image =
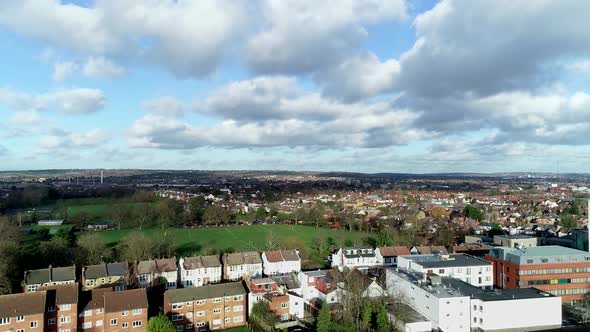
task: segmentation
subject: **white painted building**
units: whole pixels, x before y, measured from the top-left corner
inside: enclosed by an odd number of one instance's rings
[[[301,294],[304,300],[307,302],[317,299],[331,304],[339,302],[339,295],[340,293],[335,281],[331,279],[326,271],[319,270],[315,271],[305,271],[301,272],[297,275],[301,288]]]
[[[267,251],[263,252],[262,256],[263,266],[264,275],[269,276],[279,275],[286,274],[293,272],[297,273],[301,271],[301,259],[298,250],[276,250],[272,251]]]
[[[493,264],[485,260],[473,256],[462,254],[455,254],[443,255],[436,254],[432,255],[420,255],[402,256],[398,257],[398,266],[399,268],[420,273],[434,274],[458,279],[475,286],[488,289],[493,288]]]
[[[139,286],[145,288],[158,285],[160,282],[165,283],[167,289],[173,289],[177,288],[178,276],[178,270],[175,257],[165,259],[159,259],[139,262],[136,267],[136,270]]]
[[[351,248],[340,248],[336,253],[332,254],[332,267],[342,271],[346,268],[352,269],[355,268],[365,268],[369,267],[378,266],[377,258],[374,249],[371,247],[353,247]]]
[[[263,262],[259,252],[239,252],[237,253],[225,253],[222,258],[223,262],[223,269],[224,271],[223,276],[224,280],[228,280],[235,281],[243,279],[246,277],[253,278],[261,277],[263,272]]]
[[[180,275],[181,275],[180,279],[184,287],[197,287],[213,283],[217,283],[221,281],[222,277],[222,265],[218,256],[216,255],[211,255],[209,256],[201,256],[180,258],[179,264],[181,269]]]
[[[473,330],[480,331],[498,331],[502,330],[519,331],[534,331],[561,327],[561,298],[534,288],[493,290],[484,290],[457,279],[432,275],[425,278],[425,274],[416,273],[400,270],[388,269],[386,273],[386,283],[388,291],[392,296],[401,298],[416,311],[431,321],[433,328],[443,331],[461,332]]]
[[[384,247],[379,247],[375,249],[376,263],[381,266],[397,266],[397,261],[399,256],[410,255],[410,249],[405,246],[382,246]]]

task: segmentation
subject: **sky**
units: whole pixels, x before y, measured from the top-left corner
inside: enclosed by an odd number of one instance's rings
[[[48,0],[2,0],[0,4],[0,170],[99,168],[269,170],[428,173],[447,172],[590,172],[590,19],[590,2],[574,0],[551,1],[499,0],[480,1],[340,0],[335,2],[304,0],[100,0],[70,1]]]

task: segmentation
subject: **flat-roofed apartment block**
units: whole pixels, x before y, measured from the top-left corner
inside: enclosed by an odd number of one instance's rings
[[[94,288],[109,287],[113,287],[117,290],[122,290],[126,289],[130,281],[129,265],[125,262],[117,262],[113,263],[105,263],[83,267],[82,272],[82,285],[84,290],[89,290]]]
[[[538,243],[538,239],[535,237],[519,234],[512,235],[493,235],[493,243],[498,246],[513,247],[535,247]]]
[[[436,274],[442,276],[446,276],[458,279],[475,286],[487,289],[493,288],[493,266],[489,261],[476,257],[463,254],[432,254],[430,255],[420,255],[402,256],[398,257],[398,267],[419,273]]]
[[[287,274],[293,272],[297,273],[301,271],[301,259],[298,250],[275,250],[273,251],[266,251],[262,253],[263,267],[263,271],[266,276],[280,275]]]
[[[49,286],[67,284],[72,284],[76,282],[76,275],[75,266],[59,267],[52,267],[51,265],[46,269],[29,270],[24,273],[23,288],[24,292],[33,292],[44,286]]]
[[[139,286],[143,288],[160,285],[160,283],[164,283],[167,289],[173,289],[177,287],[178,275],[178,268],[176,262],[176,257],[151,260],[138,262],[136,265],[136,270]]]
[[[45,329],[46,293],[46,291],[39,291],[35,292],[4,295],[0,296],[0,331],[9,331],[22,332],[27,331],[36,332],[34,331],[43,332]]]
[[[180,258],[179,262],[180,268],[180,279],[184,287],[197,287],[213,283],[217,283],[221,281],[222,275],[222,265],[218,255],[210,255],[208,256],[200,256]]]
[[[418,273],[401,269],[387,268],[386,273],[386,282],[388,293],[395,298],[403,299],[404,303],[408,305],[432,322],[432,328],[439,331],[450,332],[491,331],[509,331],[514,332],[537,331],[561,327],[561,298],[534,288],[524,289],[492,290],[485,290],[454,278]]]
[[[164,295],[164,313],[171,318],[178,331],[194,331],[215,330],[242,326],[246,326],[247,293],[241,281],[222,284],[213,284],[200,287],[175,289],[166,291]]]
[[[108,292],[104,293],[104,323],[105,331],[123,331],[127,330],[144,331],[147,329],[148,302],[145,288],[140,288],[116,292]]]
[[[77,282],[73,284],[68,284],[43,287],[39,289],[47,293],[45,303],[46,307],[45,324],[47,331],[51,331],[74,332],[78,330],[78,314],[79,286]]]
[[[494,286],[501,288],[523,288],[534,287],[562,297],[563,301],[573,301],[582,300],[590,290],[590,253],[574,249],[558,246],[539,246],[537,247],[513,248],[504,247],[492,249],[485,259],[493,263],[494,267]]]
[[[224,280],[237,281],[246,278],[256,278],[262,276],[263,270],[263,263],[259,252],[239,252],[237,253],[225,253],[222,258],[223,262],[223,276]]]

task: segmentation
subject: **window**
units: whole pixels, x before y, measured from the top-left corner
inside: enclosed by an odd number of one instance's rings
[[[284,302],[286,303],[281,303],[281,308],[283,309],[288,308],[288,302]]]
[[[71,317],[69,316],[61,316],[60,319],[60,324],[66,323],[70,323],[71,321]]]
[[[533,260],[531,259],[527,259],[526,263],[527,261],[527,264],[532,264],[533,262]]]
[[[186,325],[186,329],[193,329],[193,324],[191,323],[187,324]]]
[[[17,322],[21,322],[24,321],[24,316],[20,315],[22,316],[17,316],[16,320]]]
[[[225,312],[230,312],[231,311],[231,307],[225,307]]]
[[[547,263],[548,261],[548,259],[546,258],[542,258],[541,261],[543,263]]]
[[[71,332],[71,330],[69,329],[60,329],[57,331],[62,332]]]
[[[176,325],[176,330],[179,332],[183,331],[184,329],[184,325]]]
[[[239,312],[243,311],[243,306],[241,305],[237,306],[234,306],[233,309],[234,312]],[[285,304],[284,302],[281,306],[283,309],[283,304]],[[288,303],[287,304],[288,306]]]
[[[5,317],[7,318],[0,318],[0,325],[5,325],[10,324],[11,320],[9,317]]]
[[[27,291],[30,292],[34,292],[38,290],[39,289],[39,285],[28,285],[27,287]]]
[[[82,329],[87,329],[92,328],[92,322],[84,322],[82,325]]]
[[[229,317],[225,317],[224,322],[226,323],[230,323],[231,322],[231,318]]]
[[[477,305],[473,305],[473,310],[477,310]]]
[[[124,291],[126,288],[126,286],[115,286],[115,291]]]
[[[183,305],[181,304],[172,304],[172,308],[173,310],[178,309],[182,309],[183,307]]]
[[[192,306],[192,302],[186,302],[185,305],[188,306]]]
[[[133,321],[132,323],[132,327],[137,328],[137,327],[141,327],[142,325],[142,321],[140,320],[136,320],[138,321]]]
[[[178,321],[182,320],[184,316],[181,314],[177,314],[179,315],[172,315],[172,321]]]
[[[445,272],[445,270],[443,269],[439,269],[438,271],[440,274],[444,274]]]
[[[479,309],[479,311],[483,311],[483,308],[480,304]]]
[[[96,323],[97,328],[98,326],[102,326],[103,324],[103,320],[97,320]]]
[[[121,328],[128,328],[128,323],[127,322],[123,322],[121,326],[123,327]]]
[[[219,325],[221,324],[221,320],[220,319],[217,319],[213,320],[212,324],[215,325]]]
[[[217,314],[221,313],[221,309],[217,308],[212,310],[213,314]]]
[[[204,327],[205,326],[205,322],[197,322],[196,325],[198,327]]]
[[[214,298],[213,301],[213,303],[220,303],[222,299],[220,298]]]
[[[195,314],[200,317],[205,315],[205,312],[203,311],[199,311]]]
[[[231,296],[226,296],[225,299],[225,301],[230,301],[231,300]]]
[[[197,300],[196,303],[196,305],[204,305],[205,304],[205,300]]]
[[[103,313],[103,308],[100,308],[96,309],[96,314],[100,314]]]
[[[110,321],[110,325],[117,325],[117,319],[111,319]]]
[[[128,310],[125,310],[121,312],[121,315],[124,316],[128,316],[129,312]]]
[[[243,320],[243,316],[236,316],[233,318],[233,322],[235,323],[244,321]]]
[[[481,318],[479,318],[479,323],[482,324],[483,323],[483,319]]]
[[[19,332],[25,332],[25,330],[23,329],[19,329],[15,331]]]
[[[60,310],[70,310],[71,308],[71,304],[62,304],[64,305],[60,305]]]
[[[132,315],[138,315],[142,314],[142,309],[133,309],[132,313],[134,314]]]
[[[36,321],[31,321],[30,323],[30,327],[33,328],[37,328],[38,326],[38,322]]]
[[[54,306],[49,306],[48,308],[48,312],[54,312],[56,311],[56,307]]]
[[[238,296],[234,296],[233,299],[235,301],[239,301],[243,300],[243,295],[236,295]]]
[[[82,315],[82,316],[87,317],[92,315],[92,310],[85,310]]]
[[[189,312],[185,314],[185,317],[190,318],[192,318],[193,315],[192,312]]]
[[[471,268],[466,268],[466,274],[470,275],[471,273]]]
[[[49,318],[48,321],[48,325],[55,325],[56,323],[56,319],[54,318]]]

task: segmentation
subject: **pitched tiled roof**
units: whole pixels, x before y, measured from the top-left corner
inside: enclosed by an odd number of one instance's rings
[[[262,263],[262,261],[259,252],[239,252],[237,253],[228,253],[224,254],[223,258],[224,264],[231,265],[254,264],[258,264]]]
[[[237,295],[245,295],[246,291],[242,283],[243,282],[231,282],[233,283],[213,284],[199,287],[189,288],[183,288],[168,290],[165,292],[164,296],[168,298],[169,303],[178,303],[196,300],[209,299]]]
[[[222,266],[218,255],[210,255],[208,256],[203,256],[187,257],[183,259],[183,266],[185,270],[190,270],[202,268],[213,267],[217,267]]]
[[[89,291],[82,292],[80,296],[80,303],[79,310],[81,311],[95,309],[100,308],[104,308],[104,294],[109,292],[113,292],[113,288],[96,288],[98,289],[93,289]]]
[[[46,291],[38,291],[36,292],[13,294],[0,296],[0,317],[10,317],[23,316],[37,314],[43,314],[45,311],[46,295]]]
[[[404,246],[394,246],[396,254],[399,256],[406,255],[411,255],[410,249],[408,247]]]
[[[266,251],[264,252],[266,257],[269,262],[295,261],[299,261],[300,259],[299,254],[298,256],[297,250],[275,250],[273,251]]]
[[[177,257],[173,257],[171,258],[163,259],[159,259],[155,260],[156,265],[159,272],[168,272],[177,271],[176,258]]]
[[[63,304],[78,304],[78,296],[79,286],[77,282],[72,284],[59,285],[42,287],[39,289],[47,291],[47,303],[51,305],[56,304],[58,305]]]
[[[156,265],[155,261],[151,260],[147,261],[140,261],[137,265],[137,273],[140,274],[149,274],[156,273],[157,271]]]
[[[60,282],[67,281],[76,280],[75,266],[60,267],[53,267],[49,267],[44,269],[26,271],[25,284],[40,284],[50,282]]]
[[[128,310],[143,308],[147,309],[148,305],[148,302],[145,288],[135,289],[122,291],[118,292],[108,292],[104,294],[105,311],[106,313],[117,312]]]

